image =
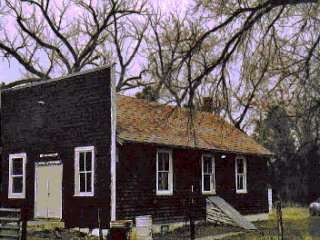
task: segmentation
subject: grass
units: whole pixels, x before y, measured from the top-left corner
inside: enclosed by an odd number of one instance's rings
[[[283,219],[284,235],[284,239],[289,240],[315,240],[320,239],[320,217],[309,217],[308,208],[303,208],[290,207],[283,209]],[[256,225],[260,230],[256,232],[251,232],[245,233],[239,236],[227,238],[224,239],[227,240],[274,240],[278,239],[277,232],[277,226],[276,217],[275,213],[272,213],[269,218],[271,220],[256,223]]]

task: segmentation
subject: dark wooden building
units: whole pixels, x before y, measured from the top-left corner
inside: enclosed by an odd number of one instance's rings
[[[110,220],[110,169],[111,121],[111,107],[110,68],[103,68],[96,71],[73,75],[60,79],[50,80],[29,86],[6,90],[2,92],[1,122],[3,147],[2,156],[2,179],[3,205],[13,207],[24,207],[28,209],[29,217],[54,218],[63,218],[67,227],[76,226],[86,226],[93,227],[97,225],[98,211],[106,226]]]
[[[268,213],[267,186],[267,158],[272,154],[242,132],[236,129],[222,119],[209,113],[195,112],[191,119],[187,110],[125,96],[114,94],[110,68],[106,67],[69,76],[60,79],[50,80],[3,91],[1,114],[3,152],[1,169],[3,202],[5,206],[27,208],[30,218],[62,218],[67,227],[97,227],[99,217],[104,227],[108,227],[110,221],[117,219],[132,219],[136,216],[151,214],[155,223],[183,221],[190,210],[190,199],[193,199],[192,211],[198,220],[206,218],[206,197],[212,195],[219,195],[244,214]]]
[[[206,211],[206,198],[211,195],[219,195],[232,205],[243,214],[268,213],[268,205],[267,192],[268,178],[267,159],[271,153],[259,145],[252,139],[226,122],[222,118],[206,112],[194,112],[192,124],[187,109],[180,109],[130,97],[117,95],[117,128],[118,156],[116,176],[117,186],[116,198],[117,218],[133,218],[134,216],[148,214],[152,215],[155,222],[181,221],[186,218],[190,205],[190,198],[194,199],[193,211],[198,219],[205,219]]]

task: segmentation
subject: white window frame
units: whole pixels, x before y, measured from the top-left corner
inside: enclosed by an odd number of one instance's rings
[[[168,196],[173,195],[173,173],[172,156],[172,151],[170,150],[158,149],[156,155],[156,195],[166,195]],[[159,174],[158,167],[158,154],[160,153],[168,153],[169,155],[169,165],[168,182],[168,190],[159,190],[158,187],[158,177],[159,179],[158,172]]]
[[[95,168],[95,147],[93,146],[87,146],[85,147],[76,147],[74,151],[75,163],[75,168],[74,166],[75,171],[74,188],[74,196],[85,197],[90,197],[94,196]],[[92,160],[92,165],[91,163],[92,170],[90,171],[84,171],[87,172],[91,172],[91,192],[80,192],[80,162],[79,164],[80,157],[80,153],[84,153],[82,152],[91,152]]]
[[[202,154],[201,164],[202,180],[202,193],[205,194],[216,194],[216,182],[215,165],[215,158],[210,154]],[[204,188],[204,176],[209,174],[205,173],[204,172],[204,160],[205,156],[207,158],[211,158],[212,170],[212,172],[210,176],[210,191],[205,191]]]
[[[241,156],[237,156],[235,159],[235,175],[236,193],[240,194],[244,194],[247,193],[247,161],[245,157]],[[244,188],[242,189],[238,189],[238,174],[239,176],[238,169],[238,161],[240,160],[244,161],[243,162],[244,173],[240,175],[244,176],[243,177],[243,182]]]
[[[17,154],[9,154],[9,177],[8,194],[8,198],[11,199],[24,199],[26,194],[26,165],[27,157],[26,153],[19,153]],[[14,177],[21,177],[21,175],[13,175],[12,172],[12,166],[13,168],[12,160],[17,158],[21,158],[23,163],[22,164],[22,177],[23,181],[22,192],[20,193],[13,193],[13,185],[12,187]]]

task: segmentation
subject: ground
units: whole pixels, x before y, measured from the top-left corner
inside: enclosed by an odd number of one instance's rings
[[[320,217],[309,217],[308,208],[284,208],[283,211],[284,239],[289,240],[308,240],[310,239],[315,240],[320,239]],[[278,239],[277,230],[277,226],[276,217],[274,213],[269,216],[269,221],[259,222],[255,223],[259,230],[252,232],[245,232],[241,229],[226,227],[220,227],[207,226],[203,225],[196,228],[196,238],[198,238],[220,234],[231,232],[240,232],[242,233],[236,236],[228,237],[223,238],[223,240],[274,240]],[[180,229],[174,232],[168,234],[164,236],[156,236],[156,239],[163,240],[177,240],[190,239],[188,232],[185,227],[185,229]]]
[[[52,222],[48,223],[44,224],[46,225],[40,224],[42,225],[32,225],[34,224],[28,226],[28,233],[27,240],[59,240],[57,239],[70,240],[93,240],[98,239],[98,238],[90,236],[87,235],[78,231],[66,229],[62,228],[63,224],[62,224],[58,222]]]
[[[283,211],[284,239],[289,240],[320,240],[320,217],[309,217],[308,208],[285,208]],[[230,237],[231,236],[223,238],[225,240],[274,240],[278,239],[277,236],[276,225],[277,227],[275,214],[274,213],[269,216],[269,221],[255,223],[259,230],[254,232],[245,232],[241,229],[233,227],[221,226],[215,226],[211,224],[203,224],[196,226],[196,237],[198,238],[216,235],[219,235],[232,232],[242,232],[239,235]],[[98,238],[89,237],[74,231],[62,229],[58,224],[53,223],[45,226],[28,226],[28,240],[60,239],[96,239]],[[185,240],[190,239],[188,227],[186,226],[163,236],[157,235],[154,236],[154,240]]]

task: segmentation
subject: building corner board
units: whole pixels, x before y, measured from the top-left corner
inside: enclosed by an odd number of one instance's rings
[[[110,101],[111,107],[111,144],[110,148],[111,156],[111,168],[110,166],[111,174],[111,207],[110,205],[111,212],[110,217],[111,215],[111,221],[117,220],[116,219],[116,98],[115,87],[116,83],[115,76],[115,68],[114,64],[111,68],[111,78],[110,83],[111,91],[110,93],[111,97]]]

